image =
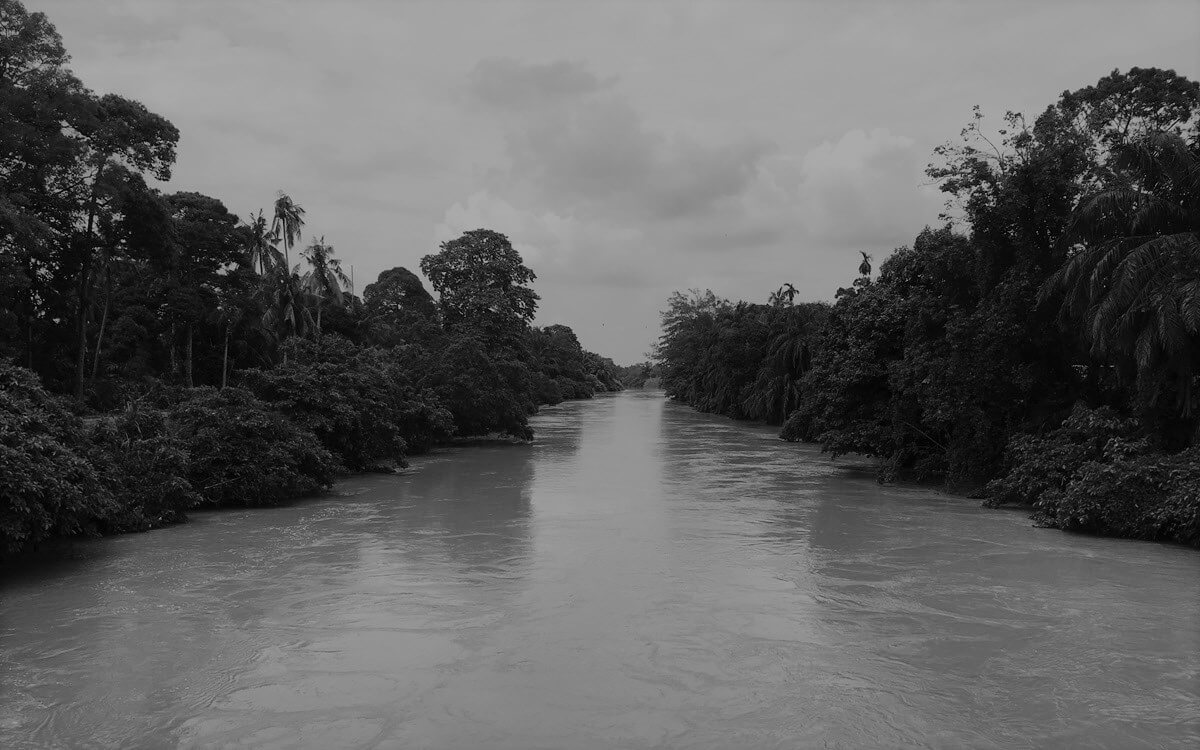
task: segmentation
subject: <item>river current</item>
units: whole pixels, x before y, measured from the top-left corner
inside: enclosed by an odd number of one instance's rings
[[[634,391],[543,409],[532,445],[493,444],[449,449],[415,460],[411,475],[351,477],[331,495],[282,508],[202,513],[183,526],[79,544],[72,558],[0,578],[0,748],[52,747],[357,748],[1120,748],[1200,747],[1200,554],[1184,548],[1077,536],[1032,527],[1025,513],[994,511],[926,489],[878,485],[869,469],[831,461],[810,446],[781,443],[773,429],[747,426],[666,402],[660,393]]]

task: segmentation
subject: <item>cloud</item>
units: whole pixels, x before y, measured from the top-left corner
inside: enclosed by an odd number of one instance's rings
[[[798,200],[806,230],[812,238],[845,247],[880,247],[908,241],[913,230],[934,218],[939,203],[936,190],[922,187],[924,156],[913,139],[878,128],[873,130],[854,129],[843,134],[836,142],[826,141],[804,155],[800,168],[801,185]]]
[[[685,134],[661,132],[648,127],[643,116],[616,86],[616,77],[602,78],[578,63],[565,61],[537,64],[502,59],[481,61],[471,72],[468,89],[479,104],[504,109],[505,142],[510,167],[499,176],[500,190],[521,192],[526,202],[552,205],[556,211],[580,215],[644,221],[667,221],[708,214],[722,201],[738,197],[753,177],[759,160],[772,148],[765,139],[746,137],[726,142],[703,143]]]
[[[468,90],[480,102],[486,105],[507,110],[521,110],[553,103],[599,91],[612,85],[616,79],[600,80],[581,63],[563,60],[547,63],[528,63],[510,58],[489,58],[478,62],[469,75]]]
[[[434,232],[439,242],[480,226],[505,232],[545,283],[629,289],[726,282],[775,283],[775,273],[795,276],[797,258],[835,268],[840,261],[827,261],[852,249],[889,249],[908,240],[937,210],[917,188],[922,158],[914,139],[882,129],[854,129],[802,152],[789,151],[752,134],[723,139],[655,129],[616,83],[601,85],[605,79],[576,63],[528,64],[506,59],[481,62],[470,74],[473,95],[491,97],[510,91],[523,102],[537,101],[537,110],[512,108],[500,120],[507,163],[490,168],[486,187],[452,203]],[[817,297],[829,278],[813,277],[811,295]]]

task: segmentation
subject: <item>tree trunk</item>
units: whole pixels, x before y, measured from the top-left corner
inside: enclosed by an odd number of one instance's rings
[[[26,276],[31,281],[26,292],[25,308],[27,363],[27,369],[34,370],[34,363],[33,332],[35,321],[34,286],[35,273],[32,260],[27,260],[26,267]]]
[[[87,289],[90,279],[89,269],[85,266],[80,272],[80,278],[77,290],[77,311],[76,334],[77,348],[75,382],[75,397],[77,401],[83,402],[87,352]]]
[[[187,328],[186,338],[185,359],[185,383],[188,388],[194,387],[193,376],[193,326],[189,324]]]
[[[80,279],[77,291],[78,297],[77,344],[75,395],[78,402],[83,400],[87,352],[87,316],[88,288],[90,284],[91,244],[94,230],[97,198],[96,189],[105,165],[101,163],[95,175],[89,200],[86,234],[82,244],[84,256],[81,262]]]
[[[93,357],[93,365],[91,375],[91,379],[93,382],[97,379],[102,349],[102,344],[105,333],[108,314],[110,306],[111,292],[111,277],[106,269],[105,297],[102,315],[95,351]]]
[[[220,385],[221,390],[224,390],[227,384],[228,366],[228,353],[231,328],[231,324],[227,324],[224,339],[221,382]]]
[[[168,345],[169,353],[169,371],[173,382],[178,382],[176,379],[178,375],[176,344],[176,326],[174,322],[171,325]]]

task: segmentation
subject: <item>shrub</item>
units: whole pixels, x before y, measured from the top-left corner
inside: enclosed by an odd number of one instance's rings
[[[1063,425],[1043,436],[1019,435],[1009,443],[1009,472],[988,484],[988,506],[1012,503],[1033,505],[1038,525],[1103,535],[1179,542],[1200,547],[1200,447],[1173,454],[1154,449],[1144,440],[1137,439],[1139,424],[1107,408],[1091,409],[1078,405]]]
[[[81,420],[71,414],[60,401],[49,395],[32,372],[0,361],[0,552],[14,553],[52,536],[95,533],[98,521],[114,511],[113,499],[86,458],[88,449]]]
[[[101,520],[101,528],[108,533],[142,531],[186,520],[186,510],[202,502],[189,481],[189,458],[182,441],[170,433],[163,412],[130,406],[125,412],[98,422],[91,432],[90,458],[115,502],[112,512]]]
[[[297,341],[292,343],[289,361],[270,370],[248,370],[241,373],[241,381],[258,397],[281,411],[302,428],[309,430],[351,470],[362,469],[377,461],[402,460],[406,452],[424,450],[433,442],[446,439],[452,431],[451,417],[427,394],[417,393],[391,355],[378,348],[358,348],[341,337],[323,337],[319,343]]]
[[[1091,409],[1079,403],[1061,426],[1043,436],[1020,434],[1011,439],[1008,448],[1008,472],[988,484],[986,491],[988,498],[985,504],[992,507],[1007,504],[1030,505],[1037,507],[1054,501],[1074,479],[1085,463],[1103,459],[1106,444],[1114,438],[1127,439],[1133,435],[1137,427],[1136,422],[1121,417],[1110,408]]]
[[[1039,506],[1035,519],[1042,525],[1068,530],[1113,536],[1179,542],[1200,548],[1200,449],[1194,448],[1175,455],[1145,451],[1145,444],[1113,440],[1106,446],[1104,459],[1085,463],[1063,492],[1050,495]]]
[[[215,505],[270,505],[330,487],[340,465],[311,432],[296,425],[245,390],[231,387],[220,391],[209,388],[195,389],[189,398],[174,408],[170,415],[172,425],[191,458],[188,474],[189,481],[205,503]]]

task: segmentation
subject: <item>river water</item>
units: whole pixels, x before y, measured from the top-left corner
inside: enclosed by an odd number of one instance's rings
[[[412,475],[358,477],[337,486],[337,495],[278,509],[205,513],[181,527],[81,544],[75,558],[0,580],[0,747],[622,748],[1061,747],[1134,749],[1200,746],[1200,554],[1182,548],[1074,536],[1032,528],[1024,514],[989,510],[924,489],[879,486],[868,470],[833,464],[811,447],[780,443],[772,431],[695,413],[648,392],[631,392],[548,408],[535,420],[535,444],[454,448],[415,461]]]

